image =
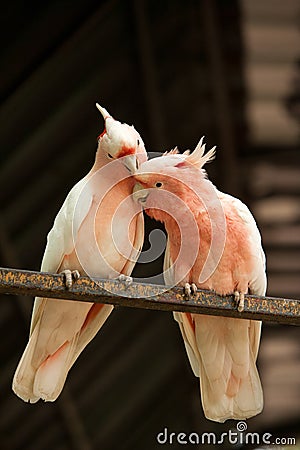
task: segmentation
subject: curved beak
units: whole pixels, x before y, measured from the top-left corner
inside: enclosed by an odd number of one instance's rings
[[[149,191],[143,187],[140,183],[136,183],[133,189],[133,196],[134,200],[142,204],[145,204],[149,194]]]
[[[139,166],[137,158],[135,154],[131,155],[125,156],[122,158],[121,157],[122,162],[127,169],[132,175],[135,173]]]

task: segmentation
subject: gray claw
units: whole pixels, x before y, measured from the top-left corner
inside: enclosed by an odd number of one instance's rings
[[[117,278],[117,280],[121,282],[122,283],[124,283],[126,287],[130,286],[132,284],[133,280],[133,278],[124,274],[120,274]]]
[[[65,284],[67,289],[69,289],[71,288],[73,284],[73,280],[75,281],[80,278],[80,274],[78,270],[74,270],[72,271],[68,269],[63,270],[61,273],[64,277]]]
[[[234,294],[234,298],[238,308],[239,313],[240,312],[244,311],[244,293],[241,293],[237,291],[235,291]]]
[[[197,287],[195,283],[185,283],[184,288],[184,294],[189,300],[197,291]]]

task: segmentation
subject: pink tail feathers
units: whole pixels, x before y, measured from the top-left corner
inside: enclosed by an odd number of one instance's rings
[[[93,338],[104,323],[114,307],[107,305],[94,304],[90,310],[80,331],[75,334],[71,340],[66,341],[53,353],[36,364],[37,354],[41,352],[41,343],[39,342],[40,332],[40,323],[38,322],[35,327],[16,370],[13,380],[12,388],[15,393],[26,402],[34,403],[41,399],[45,401],[55,401],[60,394],[62,390],[69,371],[76,360],[84,348]]]
[[[210,380],[207,376],[203,364],[200,364],[200,386],[203,409],[206,417],[211,420],[219,422],[224,422],[229,419],[243,420],[259,414],[262,410],[263,406],[263,396],[262,389],[258,373],[256,368],[255,361],[251,360],[249,370],[245,378],[238,378],[231,372],[228,378],[224,380],[223,386],[221,388],[219,380]]]
[[[242,420],[260,413],[263,407],[263,394],[260,380],[256,365],[256,359],[260,336],[260,323],[247,320],[214,317],[210,316],[175,313],[174,315],[179,324],[192,368],[196,376],[200,376],[200,385],[202,405],[206,417],[211,420],[221,422],[231,419]]]

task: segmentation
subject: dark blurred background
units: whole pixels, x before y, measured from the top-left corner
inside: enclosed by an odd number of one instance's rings
[[[0,195],[1,199],[0,254],[2,266],[38,270],[44,250],[46,235],[68,191],[91,168],[96,148],[96,136],[102,131],[103,121],[95,107],[96,101],[107,108],[115,118],[135,126],[142,136],[148,151],[163,151],[178,145],[181,150],[194,147],[201,136],[205,135],[208,146],[218,145],[217,160],[208,167],[209,175],[220,189],[239,197],[251,207],[261,230],[268,263],[269,295],[300,299],[300,125],[300,0],[260,0],[173,0],[157,2],[148,0],[78,0],[26,1],[15,0],[1,4],[1,22]],[[54,403],[25,404],[12,393],[10,386],[14,371],[27,339],[31,306],[31,299],[2,296],[0,304],[1,339],[0,344],[0,450],[36,450],[153,449],[161,447],[155,437],[165,426],[171,431],[222,432],[235,427],[235,423],[216,424],[205,419],[200,405],[198,381],[191,372],[177,325],[169,313],[118,308],[72,369],[61,397]],[[283,436],[297,436],[300,446],[300,368],[299,329],[289,326],[264,325],[259,363],[265,396],[264,412],[248,422],[248,431]],[[160,273],[162,258],[149,265],[139,265],[135,273]],[[156,228],[156,224],[147,220],[147,230]],[[182,448],[178,443],[171,448]]]

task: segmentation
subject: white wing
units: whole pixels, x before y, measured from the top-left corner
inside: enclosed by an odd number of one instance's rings
[[[86,216],[91,206],[93,197],[87,182],[87,177],[83,177],[70,191],[56,217],[52,228],[48,234],[47,239],[47,243],[41,265],[41,272],[57,273],[64,256],[72,252],[75,244],[78,231],[82,222]],[[44,299],[37,297],[34,303],[31,321],[30,336],[40,316],[41,305]],[[80,198],[80,207],[78,207],[78,202]]]
[[[77,302],[64,302],[54,299],[36,298],[33,309],[31,322],[30,339],[17,368],[13,382],[13,390],[26,401],[35,402],[41,397],[47,400],[55,400],[63,386],[78,339],[78,332],[81,328],[92,304]],[[87,183],[87,176],[72,188],[55,219],[53,227],[48,235],[47,244],[42,263],[41,270],[54,273],[58,271],[64,256],[72,252],[80,225],[89,211],[92,201],[92,196]],[[110,313],[111,308],[106,316]]]
[[[236,211],[245,224],[248,231],[248,237],[250,241],[253,259],[256,261],[254,270],[249,279],[249,290],[251,294],[261,295],[265,295],[267,286],[266,269],[266,258],[262,247],[261,236],[254,218],[247,206],[240,200],[228,194],[219,193],[221,200],[229,203],[234,206]]]
[[[70,191],[56,217],[52,228],[48,234],[46,247],[41,266],[41,271],[50,272],[56,272],[61,264],[64,255],[69,254],[73,250],[76,239],[77,233],[83,220],[86,216],[91,206],[93,197],[92,193],[89,189],[89,185],[87,182],[87,177],[85,177],[76,184]],[[77,204],[80,198],[80,209]]]
[[[247,206],[243,202],[236,198],[227,194],[220,193],[220,197],[235,207],[236,211],[246,226],[248,231],[248,237],[250,241],[252,253],[252,257],[255,261],[254,270],[250,275],[249,280],[249,294],[256,295],[264,296],[267,288],[266,263],[266,258],[262,247],[261,236],[254,218]],[[250,326],[249,335],[254,358],[256,360],[259,347],[261,330],[261,321],[250,321]]]

